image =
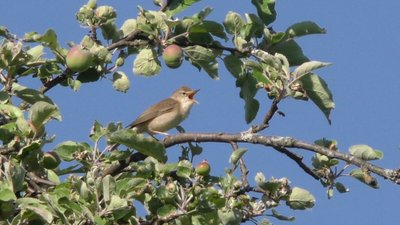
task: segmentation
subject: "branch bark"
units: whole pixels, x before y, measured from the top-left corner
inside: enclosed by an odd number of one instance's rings
[[[246,133],[233,134],[221,133],[183,133],[166,137],[163,141],[164,146],[167,148],[179,144],[190,142],[211,142],[230,143],[234,142],[241,143],[246,143],[262,145],[269,147],[281,149],[285,148],[290,149],[292,148],[297,149],[301,149],[325,155],[329,157],[339,159],[371,172],[400,185],[400,169],[386,169],[373,164],[348,154],[343,153],[338,151],[334,151],[323,147],[290,137],[276,136],[265,136],[246,132]]]

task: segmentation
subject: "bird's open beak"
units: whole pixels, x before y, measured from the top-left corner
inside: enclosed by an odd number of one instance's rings
[[[194,100],[194,95],[199,91],[201,90],[199,89],[193,91],[189,94],[189,98],[195,102],[195,103],[199,104],[199,103],[195,98]]]

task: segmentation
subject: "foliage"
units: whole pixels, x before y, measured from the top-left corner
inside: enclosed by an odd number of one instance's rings
[[[167,46],[173,44],[182,47],[185,63],[189,63],[197,69],[205,72],[213,79],[219,79],[219,67],[224,66],[236,80],[236,86],[240,88],[240,98],[244,99],[245,122],[252,123],[262,105],[270,102],[256,99],[257,92],[266,92],[272,103],[271,109],[262,125],[243,133],[243,140],[266,128],[277,109],[277,104],[289,98],[297,100],[311,100],[330,122],[330,114],[335,105],[327,83],[315,71],[331,64],[323,62],[309,60],[303,53],[296,39],[308,35],[326,33],[325,29],[310,21],[297,23],[282,31],[276,31],[271,27],[276,18],[275,0],[252,0],[256,14],[250,13],[243,15],[229,11],[222,22],[206,20],[212,9],[206,8],[191,16],[187,15],[182,19],[175,19],[174,15],[199,1],[197,0],[154,1],[162,7],[159,11],[146,10],[138,5],[137,17],[125,20],[120,28],[116,23],[117,11],[111,6],[97,6],[96,0],[90,0],[76,12],[76,20],[90,31],[90,35],[84,35],[79,45],[91,54],[88,63],[82,68],[71,70],[67,65],[68,47],[64,47],[58,42],[57,31],[50,29],[43,34],[31,32],[20,38],[10,32],[4,27],[0,27],[1,42],[0,49],[0,81],[3,86],[0,92],[0,138],[2,142],[0,149],[0,222],[11,224],[237,224],[264,218],[263,224],[268,224],[267,216],[291,222],[295,217],[281,215],[276,208],[284,203],[291,209],[304,210],[314,207],[315,199],[307,190],[291,185],[288,178],[266,178],[262,172],[256,174],[253,185],[248,179],[243,157],[249,149],[240,148],[228,140],[234,150],[229,160],[232,166],[220,177],[213,176],[209,166],[202,172],[192,164],[194,157],[201,154],[202,148],[198,143],[185,142],[180,160],[176,162],[167,159],[166,150],[169,146],[151,137],[123,128],[121,124],[111,123],[105,126],[95,121],[90,136],[93,143],[70,141],[59,143],[52,152],[55,162],[48,166],[49,155],[44,150],[46,145],[54,141],[53,137],[46,133],[45,127],[52,120],[62,121],[60,109],[45,93],[53,88],[65,86],[77,91],[84,83],[100,81],[104,77],[109,77],[116,91],[127,92],[130,86],[129,76],[119,69],[134,55],[132,72],[137,75],[152,76],[160,73],[162,53]],[[270,146],[298,162],[306,172],[318,179],[327,190],[328,197],[332,198],[334,189],[343,194],[349,190],[338,180],[356,157],[355,166],[365,161],[381,159],[384,153],[365,145],[357,145],[350,147],[348,156],[340,153],[335,141],[323,139],[316,141],[313,148],[316,153],[309,168],[283,145],[271,139]],[[349,175],[375,188],[379,187],[371,172],[378,173],[373,165],[364,163],[369,166],[351,171]],[[25,79],[37,79],[44,85],[38,90],[24,86],[18,82]],[[124,146],[107,151],[98,147],[101,140]],[[138,209],[141,204],[146,210],[146,214]],[[43,58],[45,52],[51,54],[50,58]],[[56,168],[60,159],[64,162]],[[345,165],[340,164],[340,160],[345,161]]]

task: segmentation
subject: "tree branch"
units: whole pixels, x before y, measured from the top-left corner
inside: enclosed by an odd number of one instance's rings
[[[137,44],[135,41],[141,40],[146,42],[145,43],[151,44],[153,42],[147,38],[143,32],[139,30],[135,30],[119,40],[111,44],[106,47],[109,51],[120,48],[123,48]],[[71,73],[68,68],[64,70],[62,74],[50,80],[43,84],[43,85],[40,89],[41,92],[44,93],[48,91],[55,86],[67,79],[67,74]],[[240,52],[237,48],[234,48],[223,46],[219,44],[211,44],[207,45],[203,44],[204,45],[199,45],[208,48],[212,48],[212,49],[228,51],[232,53],[242,53],[244,52]],[[190,42],[187,42],[183,43],[176,43],[179,45],[183,47],[189,46],[196,45],[196,44]]]
[[[235,142],[257,144],[275,148],[296,148],[306,150],[325,155],[329,157],[339,159],[376,174],[397,184],[400,184],[400,169],[386,169],[370,163],[361,159],[355,157],[351,155],[331,150],[330,149],[290,137],[276,136],[266,136],[249,133],[230,134],[220,133],[182,133],[176,135],[164,137],[163,143],[166,148],[179,144],[189,142],[215,142],[228,143]]]
[[[278,110],[278,104],[280,101],[281,100],[274,99],[271,106],[269,110],[265,116],[262,124],[258,125],[252,126],[251,131],[251,133],[257,133],[269,127],[269,122],[273,117]]]
[[[119,173],[128,166],[132,162],[136,162],[144,160],[147,156],[139,152],[135,152],[137,153],[132,154],[130,158],[126,160],[119,160],[118,163],[114,164],[110,167],[106,168],[103,172],[103,177],[107,176],[105,175],[110,175],[114,176]]]

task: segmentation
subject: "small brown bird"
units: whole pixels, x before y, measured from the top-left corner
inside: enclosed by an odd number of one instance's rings
[[[149,133],[150,135],[159,134],[168,135],[167,131],[177,126],[184,120],[187,118],[194,103],[199,103],[194,99],[194,95],[200,90],[193,90],[186,86],[182,86],[173,93],[171,97],[165,99],[158,103],[151,106],[142,113],[137,119],[127,126],[127,128],[132,128],[138,132],[136,133]]]
[[[194,95],[200,90],[193,90],[186,86],[182,86],[173,93],[171,97],[167,98],[156,104],[151,106],[147,109],[134,121],[126,127],[134,130],[138,133],[147,133],[151,135],[158,134],[168,135],[167,131],[177,126],[184,120],[187,118],[194,103],[199,103],[194,99]],[[117,148],[120,144],[114,144],[107,146],[106,151],[112,151]]]

